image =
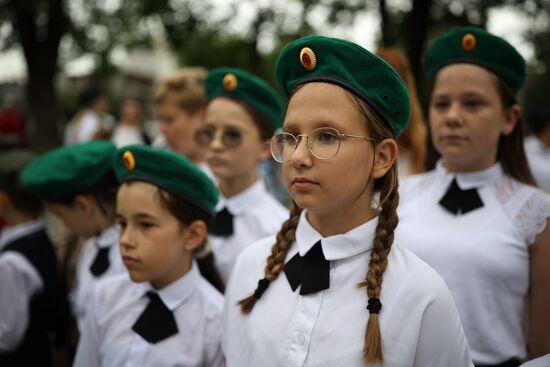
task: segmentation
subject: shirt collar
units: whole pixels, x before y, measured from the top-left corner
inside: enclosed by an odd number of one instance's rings
[[[239,215],[255,204],[259,201],[266,191],[263,181],[257,180],[254,184],[245,190],[229,198],[224,197],[220,192],[220,197],[216,207],[216,211],[221,211],[225,206],[231,214],[235,215]]]
[[[96,246],[100,248],[105,248],[109,247],[118,243],[119,231],[119,229],[117,225],[112,225],[114,226],[109,227],[101,232],[97,237],[96,240]]]
[[[449,182],[455,177],[459,187],[464,190],[482,187],[492,183],[498,182],[504,175],[501,164],[498,162],[484,170],[473,172],[449,172],[443,164],[441,158],[436,165],[436,170],[440,176],[444,177]]]
[[[190,270],[183,276],[170,284],[159,290],[155,290],[149,282],[140,284],[140,292],[144,297],[147,292],[152,291],[157,293],[167,308],[173,311],[187,300],[193,293],[195,288],[199,281],[200,277],[196,263],[193,260]]]
[[[304,256],[320,239],[324,255],[327,260],[338,260],[348,258],[359,254],[369,250],[372,246],[375,231],[378,221],[378,216],[358,226],[343,234],[339,234],[327,237],[322,237],[322,235],[313,228],[307,219],[305,209],[301,214],[298,226],[296,232],[296,241],[300,256]]]
[[[38,231],[44,228],[44,224],[42,219],[37,219],[37,220],[20,224],[14,226],[6,227],[0,232],[0,250],[4,248],[8,244],[16,240]]]

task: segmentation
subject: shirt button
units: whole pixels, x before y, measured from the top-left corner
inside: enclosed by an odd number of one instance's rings
[[[304,345],[305,343],[305,339],[306,339],[304,335],[299,335],[297,339],[298,344],[300,345]]]

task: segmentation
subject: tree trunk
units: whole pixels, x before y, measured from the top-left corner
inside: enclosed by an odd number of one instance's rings
[[[42,151],[59,145],[61,141],[57,126],[58,118],[57,100],[55,86],[55,77],[58,70],[57,66],[58,52],[60,41],[66,29],[66,19],[63,7],[63,0],[44,0],[47,7],[47,24],[43,26],[37,26],[36,21],[37,15],[38,1],[26,0],[12,0],[9,4],[14,14],[14,26],[23,49],[27,66],[28,78],[26,86],[27,100],[30,108],[31,126],[31,135],[30,139],[31,145],[35,150]]]
[[[422,86],[424,79],[422,69],[422,58],[425,50],[430,20],[430,12],[432,4],[432,0],[415,0],[413,3],[413,7],[408,19],[409,39],[408,55],[410,60],[413,73],[418,85]]]
[[[381,22],[382,43],[382,47],[388,47],[392,46],[392,42],[390,34],[390,30],[391,24],[389,24],[389,20],[388,13],[386,5],[386,0],[379,0],[379,11]]]

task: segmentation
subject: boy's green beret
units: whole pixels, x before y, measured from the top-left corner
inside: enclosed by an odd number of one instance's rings
[[[205,82],[206,93],[208,102],[217,97],[226,97],[242,101],[253,108],[265,117],[270,124],[273,131],[279,129],[282,125],[284,110],[283,102],[279,94],[263,80],[243,70],[232,68],[217,68],[210,71],[207,76]]]
[[[98,140],[92,142],[61,147],[46,153],[28,164],[22,172],[20,180],[23,186],[37,197],[47,201],[53,201],[69,199],[77,195],[85,192],[104,177],[111,169],[112,158],[116,148],[114,144],[108,141]]]
[[[514,94],[519,90],[525,80],[526,72],[526,65],[524,60],[514,47],[501,38],[491,34],[480,28],[472,27],[463,27],[442,35],[433,42],[426,53],[424,62],[428,79],[433,80],[437,72],[442,68],[450,64],[461,63],[468,63],[478,65],[491,71],[501,78],[510,87]]]
[[[278,84],[288,98],[299,85],[311,82],[325,82],[335,84],[346,89],[366,102],[390,126],[396,138],[404,131],[409,121],[410,109],[407,87],[393,68],[379,57],[356,44],[345,40],[316,36],[307,36],[292,42],[283,49],[277,59],[275,69],[275,75]]]
[[[151,183],[188,202],[200,208],[213,215],[218,199],[218,192],[214,184],[200,168],[186,158],[173,152],[161,150],[141,145],[131,145],[118,150],[114,156],[113,163],[114,172],[119,182],[137,180]]]

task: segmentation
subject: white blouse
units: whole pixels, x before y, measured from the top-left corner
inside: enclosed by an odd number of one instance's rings
[[[227,199],[221,195],[215,210],[219,211],[226,206],[230,213],[234,215],[233,221],[234,233],[228,237],[210,235],[209,238],[215,258],[215,264],[226,285],[237,258],[245,247],[265,237],[275,235],[280,229],[283,222],[289,218],[288,210],[269,194],[263,181],[258,180],[254,185],[240,193]]]
[[[99,236],[95,236],[85,241],[82,248],[76,267],[75,285],[69,296],[71,303],[73,313],[77,320],[79,330],[81,330],[85,317],[87,309],[90,304],[93,291],[99,282],[103,279],[126,272],[121,256],[118,242],[119,234],[119,229],[117,225],[113,225],[102,232]],[[90,272],[90,267],[95,259],[99,249],[109,247],[109,258],[110,264],[108,269],[101,276],[96,277]]]
[[[304,256],[320,239],[324,255],[330,262],[330,288],[316,293],[301,296],[298,289],[293,293],[283,271],[268,288],[249,315],[242,315],[236,302],[252,293],[263,276],[266,259],[275,240],[271,238],[264,239],[246,248],[238,259],[227,289],[223,344],[228,367],[257,366],[270,367],[295,366],[328,367],[341,366],[352,367],[367,366],[362,357],[364,338],[368,317],[366,289],[356,287],[366,275],[377,218],[365,223],[344,234],[323,238],[308,222],[303,212],[296,233],[296,240],[287,254],[286,262],[298,252]],[[384,367],[460,367],[472,366],[468,348],[456,309],[450,294],[442,279],[428,266],[408,250],[394,244],[388,258],[388,265],[384,275],[381,293],[382,308],[379,315],[385,363]]]
[[[173,312],[179,332],[174,335],[154,344],[149,343],[131,329],[149,303],[146,293],[153,289],[149,283],[133,283],[126,273],[102,281],[96,289],[77,350],[74,366],[81,367],[128,367],[132,366],[149,367],[170,366],[193,367],[221,367],[225,365],[221,347],[221,336],[223,305],[223,296],[200,275],[195,264],[189,272],[171,284],[157,291],[164,304]]]
[[[452,174],[439,161],[435,170],[408,178],[402,184],[400,190],[401,197],[398,211],[400,222],[396,232],[396,238],[435,269],[445,280],[455,300],[471,350],[474,363],[495,365],[513,357],[524,358],[526,353],[522,332],[524,302],[529,286],[529,246],[544,229],[550,213],[550,196],[535,187],[523,184],[504,174],[499,163],[481,172]],[[461,189],[477,188],[484,206],[462,215],[453,215],[438,203],[455,177]]]

